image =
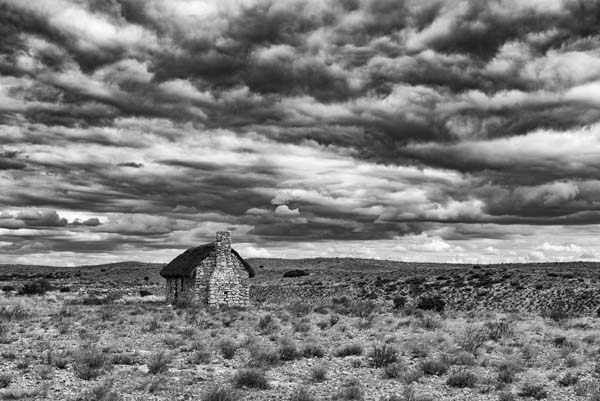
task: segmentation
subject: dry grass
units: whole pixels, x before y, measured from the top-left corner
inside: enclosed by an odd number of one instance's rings
[[[463,399],[469,401],[483,400],[540,399],[600,400],[599,368],[600,320],[594,317],[559,317],[558,313],[495,312],[490,309],[463,312],[446,308],[438,313],[433,306],[424,312],[413,306],[427,293],[408,294],[394,305],[394,297],[360,300],[354,296],[324,298],[315,305],[293,300],[289,302],[255,302],[250,308],[217,310],[189,307],[174,308],[163,303],[159,296],[131,296],[122,289],[79,292],[74,284],[70,292],[52,290],[43,295],[17,296],[13,291],[0,294],[0,399],[24,399],[36,397],[53,400],[198,399],[208,401],[225,401],[275,399],[302,401],[322,400],[411,401]],[[423,289],[433,281],[453,284],[455,280],[446,274],[443,279],[429,278],[408,283],[408,288]],[[477,273],[482,277],[465,279],[477,283],[488,280],[488,275]],[[383,290],[391,284],[381,280]],[[298,280],[316,279],[313,275]]]

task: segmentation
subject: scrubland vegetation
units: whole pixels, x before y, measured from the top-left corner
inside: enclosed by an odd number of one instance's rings
[[[171,307],[156,296],[125,296],[108,292],[102,295],[81,294],[35,284],[26,291],[4,291],[0,305],[0,337],[2,362],[0,368],[0,399],[111,400],[165,400],[182,399],[213,401],[261,400],[370,400],[383,401],[548,399],[553,400],[600,400],[600,321],[594,317],[486,312],[460,312],[448,310],[440,298],[424,294],[412,299],[397,298],[383,302],[336,297],[317,302],[257,303],[242,309],[206,309],[188,306]],[[44,288],[37,296],[31,288]]]

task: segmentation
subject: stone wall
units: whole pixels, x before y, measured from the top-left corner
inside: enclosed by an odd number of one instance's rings
[[[214,269],[215,263],[215,257],[214,252],[211,252],[208,257],[203,260],[200,265],[196,267],[195,297],[195,301],[201,304],[208,304],[209,284],[209,280],[212,273]]]

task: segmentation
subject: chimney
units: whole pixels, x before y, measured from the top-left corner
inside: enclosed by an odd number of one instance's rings
[[[228,250],[232,249],[231,248],[231,233],[228,231],[218,231],[216,235],[216,247]]]

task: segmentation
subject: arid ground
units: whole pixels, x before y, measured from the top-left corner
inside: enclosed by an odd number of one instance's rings
[[[132,262],[97,266],[61,267],[0,265],[0,358],[0,399],[103,400],[192,400],[215,401],[256,400],[423,400],[600,400],[600,277],[597,263],[577,263],[478,266],[468,265],[416,264],[359,259],[325,258],[301,260],[261,259],[250,260],[258,274],[252,280],[250,307],[211,309],[186,305],[171,306],[164,303],[163,280],[157,273],[163,265]],[[297,277],[282,277],[291,270],[303,270]]]

